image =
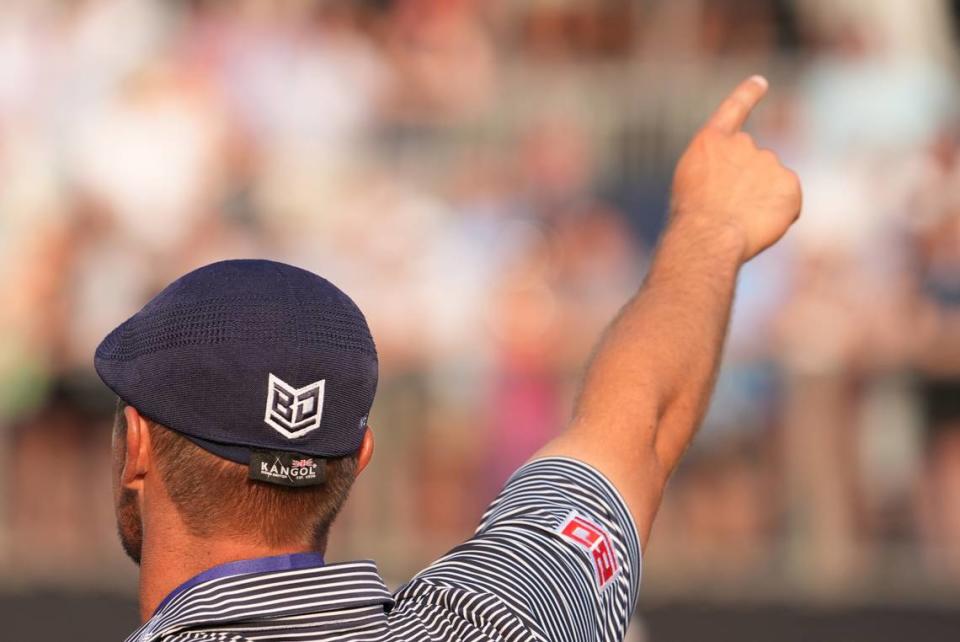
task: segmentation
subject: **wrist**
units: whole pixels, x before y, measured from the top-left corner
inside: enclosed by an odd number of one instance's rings
[[[685,249],[685,253],[718,262],[724,265],[732,265],[737,269],[749,259],[749,245],[746,233],[741,226],[729,220],[717,221],[715,217],[691,212],[674,212],[670,217],[668,225],[663,234],[661,247],[674,245]]]

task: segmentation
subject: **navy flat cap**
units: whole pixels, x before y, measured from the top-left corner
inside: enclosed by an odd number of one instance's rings
[[[220,457],[246,464],[258,451],[277,451],[326,458],[353,454],[359,449],[376,389],[378,374],[377,352],[365,318],[353,300],[327,280],[301,268],[266,260],[230,260],[204,266],[176,280],[104,339],[95,352],[95,368],[104,383],[145,417],[173,430]]]

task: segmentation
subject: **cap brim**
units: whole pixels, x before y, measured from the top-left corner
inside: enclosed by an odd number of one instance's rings
[[[248,465],[250,461],[250,455],[251,451],[250,447],[246,446],[226,444],[205,439],[182,433],[177,433],[203,449],[215,455],[242,465]]]

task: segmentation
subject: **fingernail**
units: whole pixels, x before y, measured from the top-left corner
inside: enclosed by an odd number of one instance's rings
[[[766,89],[769,87],[769,83],[766,78],[760,75],[754,75],[750,77],[751,81],[756,83]]]

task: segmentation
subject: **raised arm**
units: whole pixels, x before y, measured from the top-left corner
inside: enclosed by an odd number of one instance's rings
[[[694,435],[707,407],[723,345],[740,265],[776,242],[799,216],[802,194],[797,176],[782,165],[772,151],[759,149],[741,126],[768,89],[766,80],[755,75],[740,84],[696,135],[678,163],[674,179],[670,218],[644,284],[608,327],[591,362],[569,428],[535,456],[570,456],[595,466],[615,484],[630,508],[645,547],[665,484]]]

